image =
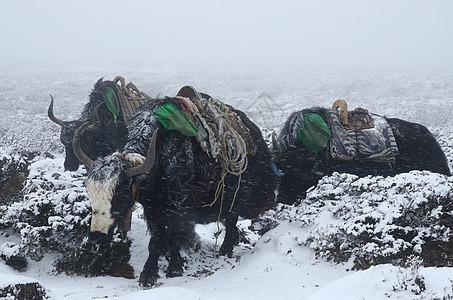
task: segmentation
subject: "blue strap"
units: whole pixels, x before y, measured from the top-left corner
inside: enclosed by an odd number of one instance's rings
[[[281,177],[285,175],[285,173],[279,171],[277,167],[274,163],[271,162],[271,167],[274,173],[279,177]]]

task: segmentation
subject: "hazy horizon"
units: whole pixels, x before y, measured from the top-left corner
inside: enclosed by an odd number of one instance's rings
[[[453,1],[444,0],[434,1],[415,0],[389,1],[330,0],[310,1],[230,1],[226,2],[201,0],[191,1],[167,1],[161,4],[156,1],[132,0],[127,2],[102,0],[94,1],[81,0],[76,2],[52,0],[36,1],[24,0],[20,1],[4,0],[0,2],[0,32],[4,41],[0,47],[1,65],[22,64],[93,64],[137,66],[153,65],[170,66],[184,64],[192,66],[243,66],[296,67],[301,66],[404,67],[453,67],[453,42],[451,38],[453,27]]]

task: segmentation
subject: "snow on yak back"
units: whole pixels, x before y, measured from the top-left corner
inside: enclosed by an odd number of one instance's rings
[[[181,247],[190,243],[195,231],[194,227],[196,223],[215,222],[219,217],[225,221],[226,235],[219,252],[224,255],[231,255],[235,244],[239,242],[239,233],[236,225],[238,217],[253,218],[274,204],[275,177],[271,167],[271,155],[259,129],[243,113],[228,106],[222,107],[235,113],[249,133],[255,148],[254,154],[247,154],[246,169],[239,176],[222,172],[223,168],[210,152],[202,147],[199,137],[191,134],[190,129],[180,127],[175,130],[166,130],[167,120],[159,119],[164,108],[177,108],[169,114],[175,111],[181,113],[187,109],[186,103],[176,98],[152,99],[144,105],[130,118],[128,141],[121,153],[116,153],[93,161],[81,151],[76,137],[74,144],[78,156],[89,168],[86,186],[93,210],[90,238],[103,243],[111,238],[115,224],[123,217],[125,212],[136,201],[143,205],[145,217],[150,231],[149,256],[142,271],[139,282],[144,286],[153,286],[158,278],[158,260],[161,255],[165,255],[169,261],[167,276],[181,276],[183,271],[183,260],[180,254]],[[203,130],[201,125],[196,121],[199,131]],[[168,123],[186,122],[182,119]],[[125,193],[134,197],[124,197]]]
[[[347,126],[347,112],[347,107],[341,108],[341,118],[336,110],[316,107],[299,111],[292,113],[285,123],[274,143],[274,156],[273,160],[284,174],[281,178],[277,196],[277,203],[292,204],[298,199],[305,198],[307,189],[317,184],[319,179],[334,172],[355,174],[359,176],[374,175],[390,176],[414,170],[426,170],[450,176],[450,171],[445,154],[431,132],[425,127],[419,124],[409,122],[396,118],[386,118],[371,114],[367,115],[375,120],[382,119],[389,127],[388,133],[393,136],[393,142],[398,146],[392,161],[382,162],[357,158],[351,158],[344,160],[332,157],[332,153],[336,150],[332,144],[335,129],[331,131],[325,128],[332,129],[333,122],[329,117],[329,112],[336,114],[342,126]],[[309,128],[312,123],[308,118],[317,118],[320,123],[324,122],[323,129],[319,135],[324,136],[322,147],[317,148],[310,145]],[[349,131],[354,135],[361,132],[353,128]],[[376,147],[376,141],[371,143]],[[324,133],[328,130],[329,134]],[[345,102],[341,104],[346,106]]]

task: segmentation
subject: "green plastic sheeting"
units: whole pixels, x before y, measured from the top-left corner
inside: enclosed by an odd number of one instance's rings
[[[326,123],[319,114],[309,113],[304,116],[304,125],[297,129],[297,135],[300,141],[311,150],[316,153],[327,147],[328,142],[331,136],[331,132]]]
[[[167,130],[177,130],[183,134],[187,136],[193,137],[198,133],[198,129],[188,117],[182,112],[172,104],[168,103],[164,103],[166,104],[161,105],[153,115],[153,116],[157,118]]]
[[[113,89],[109,89],[107,93],[106,92],[106,97],[105,102],[107,107],[112,114],[114,118],[114,122],[116,123],[117,118],[119,111],[119,104],[118,99]]]

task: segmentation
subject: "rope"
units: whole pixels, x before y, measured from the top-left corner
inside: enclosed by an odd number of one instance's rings
[[[231,212],[235,203],[238,191],[239,191],[242,174],[247,167],[247,158],[246,151],[238,151],[238,149],[245,149],[245,143],[238,133],[232,129],[223,135],[223,144],[224,145],[221,158],[222,172],[221,178],[217,186],[214,199],[211,203],[202,206],[205,207],[212,207],[217,201],[220,195],[220,206],[217,221],[217,230],[215,244],[214,248],[217,249],[218,237],[220,233],[220,220],[223,209],[225,186],[225,178],[228,173],[238,176],[238,182],[236,190],[234,194],[232,202],[228,211]],[[231,147],[226,147],[228,143]],[[226,138],[230,135],[230,139]]]
[[[232,127],[233,123],[241,122],[240,118],[232,111],[224,105],[221,101],[213,99],[191,99],[183,97],[176,97],[191,111],[192,115],[200,121],[208,135],[209,143],[209,149],[203,148],[204,141],[200,134],[200,130],[197,135],[197,139],[204,150],[214,158],[218,159],[222,166],[229,173],[237,176],[243,173],[246,169],[248,164],[247,159],[247,146],[242,136],[237,130]]]
[[[211,207],[220,199],[220,207],[217,218],[217,231],[215,243],[215,249],[217,249],[218,238],[220,233],[220,220],[224,204],[225,182],[227,174],[238,176],[238,183],[229,210],[230,213],[234,206],[240,186],[242,174],[247,169],[248,163],[247,155],[248,151],[246,143],[241,135],[237,130],[240,130],[247,135],[250,135],[249,131],[242,123],[241,119],[232,110],[227,107],[220,101],[212,98],[208,99],[191,99],[183,97],[178,97],[200,121],[208,134],[209,142],[209,149],[203,149],[214,158],[217,158],[222,167],[222,173],[216,189],[214,199],[211,203],[203,205],[202,207]],[[251,141],[252,154],[256,151],[252,139]],[[200,131],[197,135],[197,140],[201,143]],[[233,128],[233,123],[237,129]]]
[[[232,211],[240,185],[242,174],[247,168],[248,164],[247,152],[247,148],[244,140],[238,132],[231,127],[225,114],[221,114],[226,110],[222,103],[219,101],[222,106],[222,110],[216,110],[217,114],[215,118],[218,122],[219,133],[222,139],[222,146],[220,154],[218,157],[222,167],[222,175],[217,187],[214,199],[211,203],[205,205],[202,207],[212,207],[217,201],[221,193],[221,198],[220,209],[218,217],[218,223],[219,221],[223,206],[223,197],[225,189],[225,178],[228,173],[233,175],[238,176],[238,182],[229,211],[230,213]],[[208,106],[211,110],[213,108]],[[219,106],[219,103],[215,104]]]
[[[221,143],[221,149],[219,157],[219,160],[223,168],[229,173],[237,176],[241,174],[246,170],[248,162],[247,161],[247,146],[242,136],[233,128],[232,123],[237,116],[220,101],[210,98],[206,104],[206,110],[212,118],[216,121],[218,129],[218,138],[219,142],[217,144]]]
[[[124,120],[126,125],[127,125],[129,121],[129,117],[133,115],[138,108],[146,102],[152,98],[142,92],[130,81],[127,85],[123,76],[117,76],[113,81],[116,87],[116,91],[120,100],[120,104],[123,115]]]
[[[217,219],[217,230],[215,242],[214,249],[217,249],[218,238],[220,234],[220,221],[221,215],[223,208],[224,199],[225,183],[225,178],[228,173],[227,170],[226,170],[222,168],[222,172],[221,179],[218,184],[213,202],[210,203],[202,206],[203,207],[212,207],[217,201],[220,195],[221,195],[220,200],[220,207]],[[233,199],[229,211],[230,213],[234,205],[236,198],[238,192],[240,187],[240,183],[242,172],[240,175],[239,173],[238,183]]]
[[[241,136],[233,129],[229,128],[222,136],[222,140],[223,146],[220,158],[221,166],[229,173],[238,176],[242,174],[246,169],[248,165],[247,152],[245,143]]]

